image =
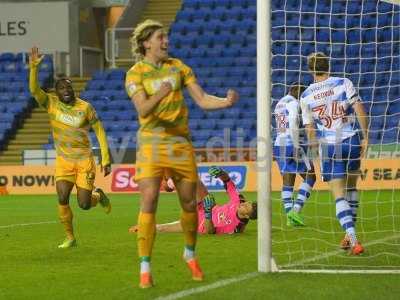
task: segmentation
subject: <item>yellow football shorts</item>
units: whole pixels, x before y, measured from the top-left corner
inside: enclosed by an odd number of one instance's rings
[[[197,182],[197,168],[194,151],[191,144],[167,145],[154,145],[146,144],[139,147],[136,158],[136,166],[135,181],[138,181],[144,178],[162,178],[168,174],[168,177],[172,177],[174,180],[178,181],[183,179],[190,182]]]
[[[64,180],[74,183],[78,187],[89,190],[93,190],[94,186],[95,176],[96,172],[96,168],[94,160],[92,156],[86,159],[78,160],[68,160],[61,156],[56,156],[55,175],[55,181]]]

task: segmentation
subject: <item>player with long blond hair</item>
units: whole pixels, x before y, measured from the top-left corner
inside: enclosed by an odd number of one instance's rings
[[[137,63],[127,72],[126,81],[126,90],[138,113],[140,128],[137,133],[137,149],[136,174],[135,179],[138,183],[141,196],[140,212],[138,218],[138,251],[140,262],[140,288],[147,288],[153,286],[153,280],[150,265],[151,256],[156,230],[156,221],[155,216],[159,194],[160,185],[164,174],[167,170],[174,180],[182,209],[180,220],[185,242],[183,257],[191,271],[193,280],[199,281],[203,280],[203,274],[195,254],[198,221],[196,200],[197,168],[188,125],[188,109],[185,103],[182,91],[186,87],[193,100],[203,109],[208,110],[223,109],[231,106],[240,98],[234,90],[228,90],[226,98],[221,98],[209,95],[199,86],[191,69],[180,60],[168,56],[169,39],[163,26],[159,21],[147,20],[135,27],[131,40],[132,46],[132,51]]]

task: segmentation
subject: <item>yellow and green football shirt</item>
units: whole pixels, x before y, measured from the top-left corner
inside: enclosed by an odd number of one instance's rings
[[[54,142],[57,154],[62,156],[67,159],[76,160],[85,159],[92,156],[92,152],[88,134],[91,126],[95,132],[98,139],[101,150],[102,160],[102,165],[104,166],[110,163],[110,159],[105,131],[94,109],[90,103],[78,98],[70,105],[64,103],[54,94],[50,94],[46,93],[40,88],[38,80],[38,66],[40,60],[30,63],[30,69],[29,86],[31,94],[42,107],[46,108],[49,115],[53,134]]]
[[[127,73],[125,85],[126,85],[126,90],[130,98],[140,91],[144,91],[149,96],[156,94],[159,90],[163,82],[169,82],[172,87],[172,91],[164,98],[160,102],[150,114],[144,118],[139,116],[139,120],[140,128],[138,132],[138,141],[141,145],[150,144],[158,137],[160,144],[178,143],[172,137],[182,137],[188,142],[190,142],[190,136],[188,124],[188,109],[185,103],[182,91],[184,86],[196,82],[196,78],[191,69],[180,60],[173,58],[169,58],[163,62],[160,67],[155,66],[150,63],[143,60],[135,64]]]
[[[57,99],[59,98],[54,95],[48,94],[47,100],[41,105],[47,109],[50,119],[53,134],[54,142],[56,148],[57,154],[71,159],[86,158],[92,154],[91,147],[88,134],[91,126],[99,120],[93,107],[89,103],[78,98],[76,98],[74,105],[67,105]]]

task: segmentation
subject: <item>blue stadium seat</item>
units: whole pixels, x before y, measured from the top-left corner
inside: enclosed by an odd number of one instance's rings
[[[193,119],[204,119],[205,115],[205,114],[202,110],[196,109],[195,110],[191,110],[189,113],[190,118]]]
[[[272,89],[272,97],[275,99],[279,99],[283,97],[285,93],[285,87],[283,85],[279,84],[273,84]]]
[[[255,67],[256,58],[254,57],[239,57],[234,60],[236,66],[240,66]],[[253,68],[254,72],[256,71],[255,68]]]
[[[384,124],[385,129],[399,128],[399,116],[397,115],[388,115],[390,116],[386,116]]]
[[[398,133],[398,129],[396,128],[393,128],[385,130],[382,133],[382,144],[390,144],[397,143],[399,135]]]
[[[300,26],[305,27],[314,27],[314,18],[312,14],[307,14],[303,12],[300,17],[301,17],[300,22]]]
[[[316,32],[316,40],[320,42],[330,42],[330,33],[329,29],[326,29],[322,28]]]
[[[272,26],[275,30],[275,27],[282,26],[284,25],[285,12],[283,11],[273,11],[271,15],[272,21]]]
[[[352,49],[352,47],[355,48],[357,48],[357,53],[355,54],[358,54],[359,45],[357,45],[361,40],[361,31],[357,29],[347,30],[347,43],[346,48],[348,48]]]
[[[400,99],[400,86],[393,86],[389,88],[389,101],[392,101],[396,99]]]
[[[331,27],[334,29],[342,29],[346,27],[347,19],[347,15],[346,17],[339,15],[337,16],[333,15],[331,21]],[[343,6],[345,5],[340,5]]]
[[[214,130],[216,128],[218,121],[219,120],[213,119],[209,119],[202,121],[197,124],[199,125],[198,127],[199,129],[208,130]]]
[[[381,131],[379,130],[369,130],[369,143],[372,144],[381,144]]]
[[[345,43],[346,41],[346,37],[345,30],[335,29],[333,30],[331,30],[331,34],[332,42],[341,43]]]
[[[382,116],[387,114],[388,103],[372,103],[370,110],[371,110],[371,114],[378,115]]]
[[[376,65],[376,59],[374,58],[366,58],[361,60],[361,72],[364,73],[370,72],[374,72]]]
[[[351,1],[347,2],[347,14],[351,14],[358,15],[360,12],[362,6],[361,6],[359,2],[354,1]]]
[[[288,26],[299,26],[300,24],[300,17],[299,13],[295,12],[286,12],[286,18],[285,25]]]
[[[315,16],[316,20],[316,26],[321,28],[324,27],[329,28],[330,26],[330,21],[329,14],[318,14]]]
[[[376,43],[368,43],[370,44],[365,44],[361,46],[361,56],[364,57],[375,57],[376,55]]]
[[[127,111],[119,111],[117,115],[117,120],[127,120],[125,121],[135,120],[136,118],[136,112],[134,110],[131,110]]]
[[[286,5],[286,10],[291,11],[300,11],[301,9],[301,3],[299,2],[302,2],[298,0],[294,0],[292,1],[288,1],[285,3],[286,2],[282,2],[286,4],[283,5]]]
[[[361,35],[362,41],[363,43],[376,42],[376,30],[374,29],[366,29],[368,30],[363,30],[361,31]]]
[[[225,129],[226,128],[233,130],[236,126],[236,120],[234,119],[229,118],[227,119],[222,119],[218,120],[216,128],[216,130],[220,130],[221,131]]]
[[[398,124],[400,119],[398,114],[400,113],[400,102],[400,98],[398,98],[399,100],[390,102],[388,110],[389,115],[390,114],[396,114],[395,119],[396,117],[397,122],[397,126]],[[391,100],[393,99],[388,99]]]
[[[384,118],[383,118],[380,116],[371,116],[370,119],[370,128],[375,129],[379,129],[383,128],[384,124]]]
[[[254,110],[255,111],[251,110],[249,111],[242,111],[241,115],[243,119],[244,118],[245,120],[245,118],[250,119],[256,119],[257,115],[257,112]]]
[[[229,73],[231,69],[232,68],[224,67],[226,66],[220,66],[222,67],[211,68],[207,68],[206,70],[211,72],[208,74],[212,77],[226,77]]]
[[[105,82],[107,81],[99,80],[92,80],[88,82],[86,88],[88,90],[104,90]]]
[[[194,139],[192,143],[195,148],[202,148],[206,147],[206,145],[207,141],[205,140],[197,140],[196,137],[193,137],[193,139]]]
[[[210,10],[200,9],[193,12],[192,17],[197,22],[201,20],[208,21],[209,17],[210,19],[211,12]]]
[[[256,55],[256,46],[257,45],[253,44],[247,47],[243,48],[240,49],[240,55],[246,57],[255,57]]]
[[[0,62],[11,62],[15,60],[15,57],[13,53],[9,52],[5,52],[5,53],[0,54]]]
[[[190,118],[189,121],[189,127],[191,131],[193,131],[199,129],[200,129],[200,124],[202,121],[198,119],[194,119]],[[192,116],[190,112],[190,117]]]
[[[124,81],[122,80],[113,80],[111,79],[106,81],[104,86],[105,90],[123,90],[124,88]]]
[[[362,4],[363,13],[376,12],[378,5],[378,3],[374,1],[364,1],[363,6]]]

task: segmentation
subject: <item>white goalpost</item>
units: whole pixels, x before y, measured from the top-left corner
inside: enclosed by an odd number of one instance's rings
[[[258,139],[257,146],[257,177],[258,221],[258,271],[263,272],[272,272],[271,260],[272,256],[271,217],[272,217],[270,193],[271,195],[271,165],[272,159],[271,146],[272,148],[270,127],[271,121],[271,107],[270,103],[271,95],[271,74],[270,70],[271,62],[271,31],[270,14],[271,8],[269,0],[257,0],[257,135]]]
[[[364,0],[257,0],[257,165],[258,231],[258,272],[352,273],[371,274],[400,273],[400,189],[398,183],[400,176],[400,157],[396,153],[400,152],[400,1]],[[286,224],[286,215],[282,207],[281,186],[273,176],[278,176],[276,163],[272,160],[272,148],[274,136],[274,125],[272,111],[276,102],[288,92],[288,87],[296,81],[308,86],[313,80],[307,69],[306,57],[313,52],[324,52],[331,60],[331,75],[350,79],[362,100],[369,119],[369,147],[366,158],[361,163],[361,176],[358,182],[358,205],[356,223],[357,236],[366,250],[361,256],[352,256],[338,246],[345,233],[336,218],[335,202],[326,184],[321,183],[318,160],[316,166],[317,183],[302,211],[306,227],[291,227]],[[295,200],[299,182],[297,177],[293,199]]]

